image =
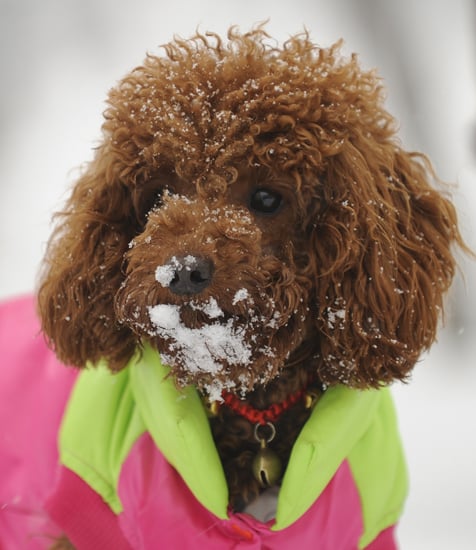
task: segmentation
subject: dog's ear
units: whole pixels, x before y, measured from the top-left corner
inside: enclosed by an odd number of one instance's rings
[[[464,247],[457,228],[455,211],[450,201],[433,187],[434,173],[425,156],[405,152],[392,142],[375,149],[358,148],[348,143],[343,151],[328,161],[327,182],[323,186],[326,209],[311,230],[311,244],[315,267],[316,305],[316,327],[321,336],[322,379],[330,383],[343,382],[359,387],[378,386],[396,379],[404,379],[412,368],[423,350],[427,349],[434,341],[442,307],[443,296],[450,284],[455,270],[455,262],[451,248],[452,242]]]
[[[97,152],[96,156],[74,187],[64,212],[57,215],[57,226],[49,244],[41,276],[38,297],[38,307],[44,333],[60,359],[68,365],[83,366],[88,361],[96,362],[101,358],[107,358],[111,369],[119,369],[127,362],[134,350],[134,340],[128,328],[118,324],[114,312],[114,297],[122,281],[122,267],[123,255],[137,230],[138,224],[133,193],[130,188],[121,181],[121,176],[104,144]]]

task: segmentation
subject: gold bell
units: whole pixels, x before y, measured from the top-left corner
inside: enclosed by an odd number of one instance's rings
[[[266,447],[266,442],[263,438],[261,441],[261,448],[256,455],[253,461],[252,466],[253,475],[263,489],[264,488],[275,485],[279,480],[281,476],[282,466],[281,461],[275,452]]]
[[[305,392],[304,397],[304,405],[306,410],[312,410],[321,396],[321,392],[322,393],[319,389],[311,387]]]
[[[211,401],[208,399],[204,398],[203,401],[204,406],[208,417],[211,418],[217,417],[220,409],[220,403],[217,401]]]
[[[267,447],[267,445],[275,436],[275,429],[273,424],[267,422],[267,424],[271,429],[271,436],[267,439],[259,437],[258,431],[261,424],[256,424],[255,429],[255,437],[260,443],[260,449],[254,458],[252,464],[252,471],[255,478],[263,489],[275,485],[280,479],[282,471],[282,464],[280,459],[276,453]]]

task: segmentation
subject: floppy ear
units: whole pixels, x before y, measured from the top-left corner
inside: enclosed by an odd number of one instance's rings
[[[97,152],[96,157],[76,184],[64,211],[58,215],[58,224],[49,244],[40,281],[38,304],[43,330],[59,358],[67,364],[83,367],[87,360],[95,362],[104,357],[108,359],[110,368],[117,369],[125,364],[134,351],[134,340],[129,330],[117,323],[114,312],[114,297],[122,281],[121,265],[124,253],[138,228],[131,189],[121,182],[121,174],[110,159],[108,149],[104,144]]]
[[[430,181],[435,178],[430,164],[422,155],[406,153],[393,143],[357,148],[348,142],[341,153],[329,159],[324,195],[327,208],[320,221],[312,231],[311,244],[316,274],[316,329],[321,336],[322,370],[319,376],[328,383],[342,382],[358,387],[377,386],[395,379],[404,379],[424,349],[428,348],[435,339],[444,294],[454,276],[455,262],[450,247],[453,242],[463,246],[457,227],[454,207],[443,195],[431,187]]]

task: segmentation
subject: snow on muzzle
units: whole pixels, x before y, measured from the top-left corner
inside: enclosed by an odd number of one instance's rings
[[[249,389],[250,381],[256,379],[257,373],[252,371],[258,356],[267,355],[269,359],[274,355],[272,349],[263,342],[259,342],[257,326],[265,321],[254,313],[246,320],[237,316],[227,318],[215,299],[211,298],[200,304],[189,302],[187,307],[198,311],[208,318],[208,322],[198,327],[189,327],[182,320],[182,305],[160,304],[148,307],[148,313],[153,328],[152,335],[157,337],[159,351],[164,362],[170,366],[175,377],[180,385],[194,384],[205,391],[211,399],[220,400],[223,390],[245,391]],[[246,289],[240,289],[235,296],[235,301],[245,300],[248,295]],[[266,323],[271,326],[276,322],[268,319]]]

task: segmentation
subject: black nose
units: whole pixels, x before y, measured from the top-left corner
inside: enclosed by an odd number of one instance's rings
[[[177,295],[187,295],[198,294],[210,285],[214,267],[212,261],[207,258],[197,257],[189,255],[184,257],[175,257],[169,263],[174,269],[174,276],[169,285],[170,290]]]

